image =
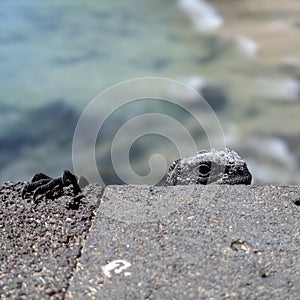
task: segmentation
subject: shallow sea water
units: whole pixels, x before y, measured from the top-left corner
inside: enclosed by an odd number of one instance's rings
[[[35,172],[43,171],[53,176],[58,176],[63,168],[72,168],[71,143],[76,121],[82,111],[91,100],[105,89],[122,81],[145,76],[165,77],[186,82],[192,82],[204,80],[220,86],[226,90],[228,97],[228,105],[225,111],[217,112],[229,145],[238,146],[237,140],[243,140],[249,135],[287,134],[284,129],[290,127],[293,142],[297,130],[299,106],[292,107],[286,104],[263,101],[266,95],[256,96],[256,91],[260,77],[283,79],[288,75],[275,66],[265,66],[257,63],[242,50],[234,38],[229,38],[221,34],[198,31],[176,1],[170,0],[160,1],[132,0],[100,1],[61,1],[13,0],[1,2],[0,21],[0,119],[0,181],[13,180],[28,180]],[[138,142],[132,159],[135,171],[145,174],[149,168],[144,159],[149,156],[149,145],[154,145],[162,150],[165,155],[170,154],[169,148],[158,139],[153,141],[147,138]],[[108,183],[119,182],[111,171],[111,160],[105,158],[101,165]],[[107,141],[99,141],[97,151],[100,157],[106,157],[110,147]],[[132,113],[132,107],[121,111],[121,116],[117,117],[115,124],[123,124],[125,115]],[[207,141],[200,132],[196,139],[200,148],[207,147]],[[276,118],[281,114],[290,121],[284,126],[277,126]],[[168,161],[175,159],[178,153],[172,150]],[[260,177],[262,182],[270,180],[268,173]],[[110,99],[103,106],[112,106],[114,99]],[[99,107],[99,116],[107,107]],[[241,147],[242,154],[250,154]],[[185,120],[192,131],[194,127]],[[284,182],[292,182],[288,177]],[[197,112],[197,107],[190,107]],[[41,119],[35,114],[42,114]]]
[[[63,99],[81,108],[85,105],[103,89],[121,81],[143,76],[164,76],[176,78],[198,74],[201,66],[201,72],[208,72],[209,68],[201,65],[201,60],[208,59],[212,49],[208,45],[222,48],[222,42],[218,45],[218,40],[198,34],[174,1],[139,1],[135,0],[113,1],[104,0],[99,3],[88,1],[84,3],[80,1],[48,1],[26,0],[24,1],[5,1],[1,3],[1,29],[0,41],[1,75],[0,85],[1,91],[1,102],[23,108],[38,106],[54,99]],[[217,53],[221,60],[223,55]]]

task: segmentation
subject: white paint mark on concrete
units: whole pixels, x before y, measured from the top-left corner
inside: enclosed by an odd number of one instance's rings
[[[111,278],[114,272],[116,274],[120,274],[124,271],[131,266],[131,263],[127,261],[123,260],[115,260],[102,267],[103,273],[109,278]],[[131,272],[125,272],[124,275],[127,276],[131,275]]]

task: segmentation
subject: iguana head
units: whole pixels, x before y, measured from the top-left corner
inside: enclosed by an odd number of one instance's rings
[[[236,152],[227,148],[223,148],[217,149],[213,148],[208,150],[203,150],[192,156],[175,161],[170,168],[168,173],[165,185],[178,185],[201,184],[208,184],[212,183],[221,184],[251,184],[252,176],[248,169],[247,165]]]

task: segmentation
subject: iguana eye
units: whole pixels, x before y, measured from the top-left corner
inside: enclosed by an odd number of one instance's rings
[[[202,163],[198,166],[197,171],[198,174],[203,177],[208,177],[210,173],[211,169],[211,163],[207,162],[203,162],[205,163]]]

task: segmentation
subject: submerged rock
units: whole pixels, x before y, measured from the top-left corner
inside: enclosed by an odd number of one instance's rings
[[[22,178],[17,177],[24,171],[26,175],[26,170],[19,170],[15,167],[13,171],[11,168],[16,161],[21,167],[24,163],[22,160],[28,161],[32,153],[38,165],[38,160],[47,161],[52,159],[46,155],[53,149],[59,149],[59,152],[63,152],[67,149],[71,157],[71,145],[73,134],[79,115],[74,109],[62,101],[56,101],[34,110],[23,115],[22,119],[15,122],[7,129],[7,134],[2,135],[0,139],[0,147],[1,151],[0,160],[1,177],[6,180],[5,176],[9,174],[9,179]],[[56,161],[61,161],[59,156]]]
[[[196,108],[201,109],[201,102],[203,102],[203,99],[208,103],[213,110],[219,110],[224,109],[227,104],[228,100],[226,89],[216,83],[209,83],[204,79],[200,77],[192,77],[181,80],[188,88],[183,88],[180,86],[176,89],[169,91],[169,96],[177,99],[192,106]]]
[[[221,87],[214,85],[205,85],[199,91],[202,96],[208,103],[212,108],[214,110],[219,110],[223,109],[226,105],[228,101],[227,95],[224,89]]]

